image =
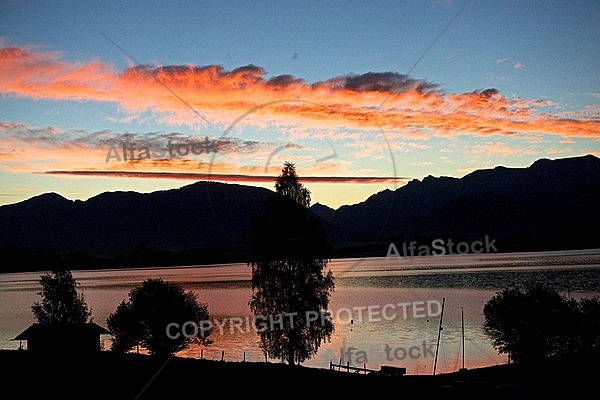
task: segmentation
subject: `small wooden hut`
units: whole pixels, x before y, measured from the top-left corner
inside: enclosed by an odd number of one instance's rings
[[[40,352],[53,352],[86,353],[100,351],[101,347],[100,335],[107,334],[111,334],[108,330],[93,322],[87,323],[69,323],[47,324],[34,323],[12,340],[27,341],[27,349],[31,351]]]

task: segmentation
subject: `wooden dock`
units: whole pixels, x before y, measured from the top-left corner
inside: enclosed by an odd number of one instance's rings
[[[350,366],[348,362],[346,365],[340,364],[334,364],[333,361],[330,361],[330,370],[346,370],[347,372],[364,373],[364,374],[371,373],[390,376],[402,376],[406,374],[406,368],[389,366],[381,366],[379,370],[367,369],[364,363],[362,368],[360,367]]]

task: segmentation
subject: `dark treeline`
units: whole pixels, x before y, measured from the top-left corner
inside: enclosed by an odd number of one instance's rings
[[[217,248],[211,249],[190,249],[178,250],[141,247],[134,248],[129,251],[123,251],[112,254],[96,254],[84,251],[61,251],[56,249],[46,248],[28,249],[11,247],[0,250],[0,261],[3,273],[45,271],[50,269],[54,266],[59,266],[72,270],[88,270],[114,268],[130,268],[202,265],[221,263],[245,262],[244,257],[240,254],[227,252],[226,250]]]
[[[54,266],[59,265],[72,270],[91,270],[96,269],[158,267],[240,263],[248,262],[250,245],[220,246],[176,249],[151,246],[141,243],[128,250],[116,250],[100,252],[65,250],[48,247],[28,248],[11,246],[0,249],[0,265],[2,265],[2,273],[45,271]],[[495,245],[500,253],[572,250],[600,248],[600,238],[584,234],[564,234],[538,237],[503,237],[495,238]],[[375,257],[386,257],[390,243],[394,243],[402,253],[402,243],[417,242],[416,247],[423,245],[430,246],[433,240],[443,238],[426,235],[413,235],[409,234],[379,241],[369,242],[332,242],[332,258]],[[473,241],[471,237],[453,237],[454,242]]]

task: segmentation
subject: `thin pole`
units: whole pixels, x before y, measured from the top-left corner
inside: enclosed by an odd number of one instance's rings
[[[439,346],[441,332],[443,328],[442,329],[443,309],[444,311],[445,298],[443,298],[439,325],[437,343],[435,357],[433,372],[433,375],[435,375],[436,371],[437,362]]]
[[[464,371],[465,367],[465,353],[464,334],[464,311],[462,306],[461,308],[461,319],[462,339],[462,368]]]

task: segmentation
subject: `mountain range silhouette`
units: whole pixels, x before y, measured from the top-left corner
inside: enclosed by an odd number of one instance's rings
[[[388,189],[374,194],[362,202],[333,209],[319,203],[311,205],[310,210],[326,230],[335,257],[385,256],[389,243],[451,238],[455,241],[481,238],[485,235],[495,239],[500,252],[600,248],[600,159],[592,155],[552,160],[540,159],[527,168],[498,167],[473,171],[461,178],[428,176],[421,180],[415,179],[393,191]],[[125,192],[105,192],[84,201],[67,199],[56,193],[46,193],[21,202],[0,207],[0,258],[3,266],[1,272],[39,269],[53,261],[71,263],[85,267],[171,265],[245,261],[252,232],[250,222],[253,215],[263,213],[265,201],[274,194],[273,190],[245,185],[200,181],[180,188],[149,193]]]

